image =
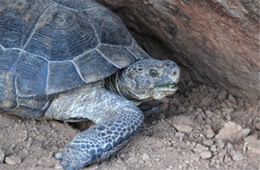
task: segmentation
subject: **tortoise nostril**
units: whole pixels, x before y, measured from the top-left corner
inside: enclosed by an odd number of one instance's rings
[[[173,74],[173,76],[176,76],[177,75],[177,71],[174,71]]]
[[[166,66],[169,67],[170,65],[170,63],[166,63]]]

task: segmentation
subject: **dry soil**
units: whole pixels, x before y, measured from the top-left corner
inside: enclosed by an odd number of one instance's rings
[[[176,94],[163,100],[164,104],[161,110],[146,119],[144,127],[141,132],[134,137],[125,148],[107,161],[97,164],[91,166],[85,169],[132,170],[187,170],[216,169],[235,170],[239,169],[248,170],[255,170],[259,169],[260,161],[260,143],[259,139],[260,121],[258,114],[260,109],[259,102],[254,103],[236,98],[224,91],[190,82]],[[76,125],[55,121],[43,121],[27,120],[1,113],[0,116],[0,169],[5,170],[35,170],[62,169],[57,161],[53,158],[53,154],[58,151],[62,150],[63,146],[71,140],[75,134],[83,129],[84,124]]]

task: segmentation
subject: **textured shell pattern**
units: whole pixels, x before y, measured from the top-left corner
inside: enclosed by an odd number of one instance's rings
[[[93,82],[101,80],[115,73],[120,69],[124,68],[140,59],[150,58],[138,45],[132,37],[118,16],[106,8],[100,5],[93,0],[0,0],[0,7],[0,108],[7,110],[16,108],[23,105],[28,106],[27,99],[31,102],[28,104],[38,108],[44,107],[50,96]],[[42,106],[34,106],[32,101],[43,101]],[[41,102],[36,102],[37,105]]]

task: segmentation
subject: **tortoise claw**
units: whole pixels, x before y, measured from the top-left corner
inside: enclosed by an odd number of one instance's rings
[[[55,152],[54,158],[57,160],[62,160],[62,152],[57,152],[56,154]]]

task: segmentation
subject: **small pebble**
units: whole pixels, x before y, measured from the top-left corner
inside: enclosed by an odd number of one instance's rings
[[[55,165],[55,169],[63,169],[63,167],[58,163],[56,164]]]
[[[255,124],[255,128],[258,130],[260,130],[260,120],[258,119]]]
[[[186,134],[178,132],[175,134],[176,138],[180,138],[179,139],[180,142],[184,140],[183,139],[185,135]]]
[[[260,154],[260,140],[257,139],[256,136],[250,135],[252,136],[249,136],[245,138],[245,142],[247,149],[251,152],[258,154]]]
[[[184,107],[180,105],[179,107],[178,105],[178,112],[183,113],[186,111]]]
[[[240,161],[245,159],[245,158],[241,152],[237,151],[233,151],[229,154],[231,154],[233,160],[236,161]]]
[[[200,103],[200,105],[199,103],[200,107],[204,107],[209,106],[212,101],[210,98],[203,98]]]
[[[193,150],[195,153],[199,155],[200,153],[205,151],[209,151],[209,148],[203,145],[199,144],[197,144],[195,148]]]
[[[127,159],[127,163],[128,162],[131,164],[136,164],[138,161],[137,157],[130,157]]]
[[[209,139],[213,138],[215,135],[214,131],[213,131],[209,125],[206,125],[205,128],[204,132],[205,136]]]
[[[230,94],[228,95],[228,99],[232,104],[236,105],[237,104],[237,100]]]
[[[210,150],[214,153],[218,152],[217,151],[217,149],[216,145],[212,145],[210,148]]]
[[[221,91],[218,95],[218,100],[222,101],[226,99],[227,97],[227,92],[225,91]]]
[[[142,159],[145,161],[149,161],[150,160],[150,156],[146,153],[145,152],[142,156]]]
[[[120,153],[120,158],[123,159],[127,158],[126,157],[126,156],[123,152],[121,155]]]
[[[217,142],[217,146],[219,149],[223,149],[225,146],[225,142],[222,140],[218,140]]]
[[[192,160],[197,161],[199,161],[200,158],[201,157],[196,154],[191,154],[190,156]]]
[[[193,129],[191,126],[185,125],[174,125],[175,128],[180,132],[186,133],[190,133]]]
[[[201,151],[205,151],[206,150],[207,152],[208,148],[208,147],[205,146],[200,144],[197,144],[196,147],[197,150]]]
[[[20,164],[22,161],[20,157],[18,156],[8,156],[10,157],[6,157],[5,162],[5,163],[9,165],[13,165]]]
[[[198,155],[203,159],[208,159],[212,157],[212,153],[209,151],[203,151]]]
[[[203,139],[203,144],[207,146],[212,146],[214,144],[213,140],[209,139],[205,139],[204,141]]]
[[[232,108],[222,108],[222,112],[224,112],[224,114],[229,114],[233,112],[235,110]]]

